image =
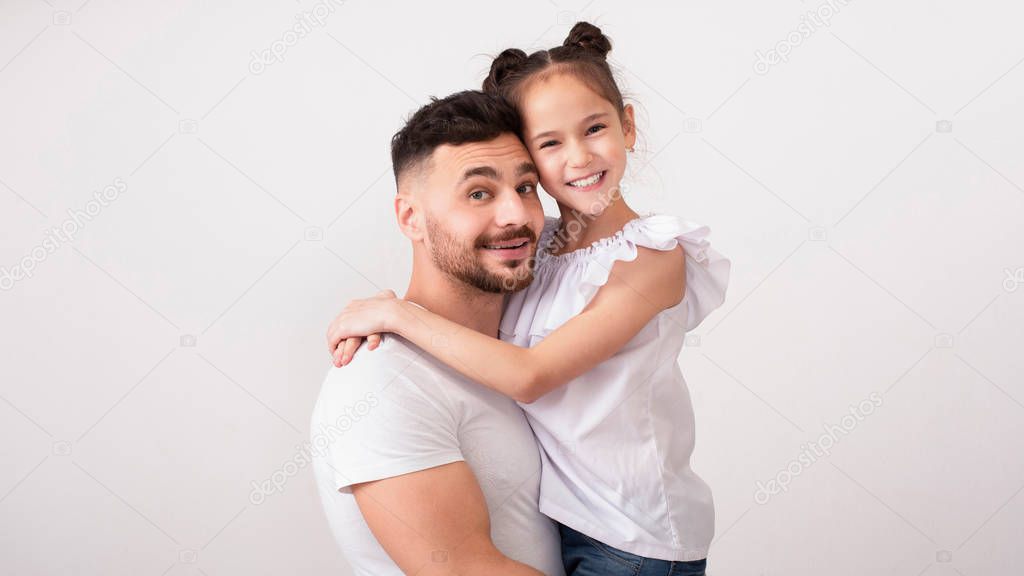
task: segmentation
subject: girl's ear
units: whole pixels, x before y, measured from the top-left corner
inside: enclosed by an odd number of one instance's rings
[[[414,198],[412,198],[408,192],[399,192],[396,196],[394,203],[394,207],[397,221],[402,232],[412,241],[418,241],[422,239],[425,233],[420,208]]]
[[[623,134],[624,132],[625,147],[631,149],[634,147],[637,137],[634,113],[634,107],[630,104],[626,104],[623,109],[622,120]]]

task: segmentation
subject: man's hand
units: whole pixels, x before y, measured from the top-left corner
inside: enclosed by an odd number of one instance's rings
[[[488,575],[501,576],[543,576],[541,572],[506,557],[491,543],[489,516],[484,496],[469,466],[460,461],[386,479],[353,485],[352,490],[363,517],[380,544],[405,574],[416,574],[420,576]]]

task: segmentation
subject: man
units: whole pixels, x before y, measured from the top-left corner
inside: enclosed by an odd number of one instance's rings
[[[541,457],[528,423],[514,401],[468,380],[395,334],[386,334],[374,354],[359,354],[343,369],[333,368],[326,378],[314,410],[311,431],[318,488],[334,535],[356,573],[376,576],[403,573],[424,576],[456,574],[509,575],[563,575],[557,529],[537,508]],[[544,220],[537,189],[537,171],[519,137],[519,117],[506,103],[480,92],[466,91],[438,100],[418,110],[392,140],[392,158],[398,191],[394,204],[398,225],[413,245],[413,272],[404,298],[466,327],[496,337],[505,293],[524,289],[532,280],[532,261]]]

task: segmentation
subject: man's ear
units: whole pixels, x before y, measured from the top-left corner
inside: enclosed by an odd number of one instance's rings
[[[637,136],[634,112],[634,108],[631,103],[624,106],[622,117],[622,124],[626,149],[627,148],[632,149],[636,142]]]
[[[425,227],[422,215],[422,209],[414,195],[400,186],[399,191],[395,198],[394,205],[396,219],[400,229],[404,235],[414,242],[422,239],[425,234]]]

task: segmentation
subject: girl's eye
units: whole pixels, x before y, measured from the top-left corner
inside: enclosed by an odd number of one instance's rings
[[[532,183],[525,183],[517,189],[520,194],[527,194],[532,193],[536,191],[536,185]]]
[[[469,197],[474,200],[483,200],[488,193],[488,192],[481,190],[476,190],[469,194]]]
[[[557,141],[551,140],[542,143],[539,147],[541,149],[546,148],[544,147],[552,146],[557,144]]]
[[[605,128],[606,126],[602,124],[597,124],[593,126],[592,126],[588,129],[586,133],[589,135],[597,132]]]

